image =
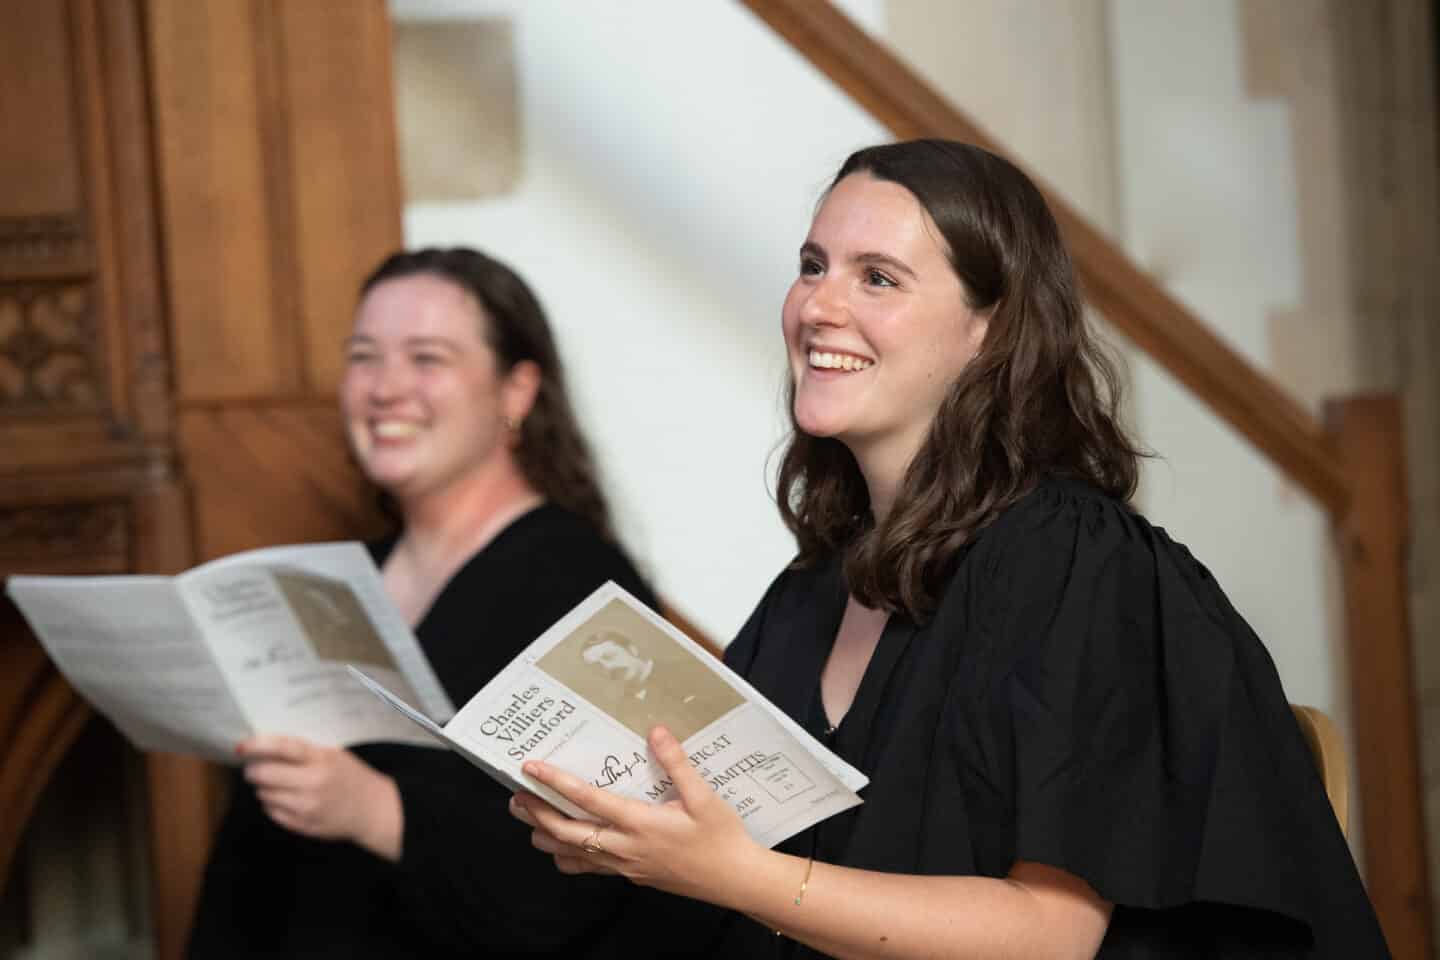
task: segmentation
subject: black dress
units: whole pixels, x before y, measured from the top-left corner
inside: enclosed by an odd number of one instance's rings
[[[236,775],[229,808],[208,867],[188,952],[196,960],[237,957],[360,958],[543,955],[589,958],[636,956],[633,938],[665,933],[670,923],[704,932],[711,908],[629,885],[616,877],[565,877],[530,842],[530,830],[507,813],[509,793],[454,753],[394,744],[371,744],[354,747],[356,755],[397,781],[404,811],[403,859],[393,865],[350,843],[308,839],[277,826],[266,817],[251,788]],[[415,631],[422,647],[454,703],[461,706],[524,647],[604,581],[613,580],[652,606],[655,599],[626,557],[577,516],[548,504],[518,518],[452,577]],[[376,561],[383,562],[392,542],[378,547]]]
[[[838,561],[780,575],[726,654],[729,665],[871,778],[862,804],[781,845],[786,851],[852,867],[911,874],[1004,876],[1018,859],[1053,865],[1079,876],[1116,905],[1100,958],[1272,957],[1383,958],[1389,953],[1267,651],[1200,563],[1183,547],[1124,506],[1081,484],[1051,480],[1007,510],[960,551],[936,615],[923,625],[892,615],[839,730],[827,731],[818,682],[848,598]],[[722,955],[749,958],[817,955],[741,917],[730,917]]]

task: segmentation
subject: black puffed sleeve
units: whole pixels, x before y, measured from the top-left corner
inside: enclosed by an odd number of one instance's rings
[[[1386,956],[1377,923],[1267,651],[1202,566],[1186,550],[1124,506],[1084,487],[1051,486],[1002,519],[985,537],[993,555],[987,635],[993,654],[986,675],[991,778],[1011,796],[1013,859],[1053,864],[1083,878],[1116,906],[1115,935],[1140,922],[1210,925],[1223,917],[1237,918],[1280,946],[1279,956]]]

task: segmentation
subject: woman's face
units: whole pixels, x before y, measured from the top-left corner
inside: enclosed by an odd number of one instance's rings
[[[475,299],[452,282],[426,273],[386,280],[366,294],[359,307],[347,349],[346,371],[340,389],[340,403],[349,441],[364,472],[378,486],[402,500],[442,490],[496,456],[509,457],[504,415],[518,420],[527,410],[510,410],[517,404],[510,378],[501,373],[495,353],[481,336],[488,319]]]
[[[861,461],[879,457],[882,465],[902,469],[919,449],[944,396],[983,341],[987,319],[966,306],[964,289],[948,260],[938,229],[912,193],[895,183],[856,173],[835,184],[817,213],[801,252],[799,273],[783,305],[783,328],[795,388],[794,417],[805,434],[841,439]]]

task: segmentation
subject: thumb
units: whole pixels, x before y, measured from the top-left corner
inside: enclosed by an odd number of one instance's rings
[[[649,746],[664,770],[667,777],[675,786],[684,805],[693,811],[697,804],[705,801],[712,795],[712,791],[695,769],[679,741],[663,726],[657,726],[650,731]]]
[[[312,747],[310,742],[301,738],[282,735],[258,735],[240,744],[243,750],[240,754],[244,761],[276,761],[300,765],[309,759]]]

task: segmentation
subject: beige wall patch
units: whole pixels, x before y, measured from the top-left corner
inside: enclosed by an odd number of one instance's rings
[[[512,22],[502,17],[475,20],[397,21],[394,25],[395,80],[399,141],[406,203],[448,203],[474,201],[510,192],[519,180],[522,146]]]

